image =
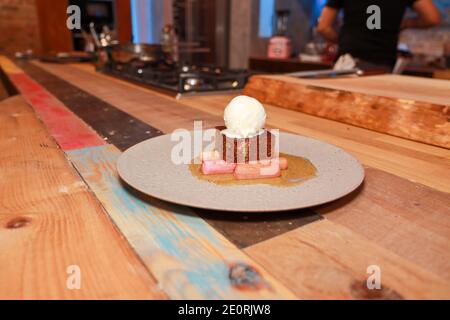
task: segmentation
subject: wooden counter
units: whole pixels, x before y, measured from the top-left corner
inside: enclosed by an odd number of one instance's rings
[[[250,216],[190,209],[150,199],[125,188],[117,178],[115,163],[120,151],[137,142],[179,128],[192,128],[194,120],[203,119],[208,127],[222,124],[223,108],[233,95],[196,96],[177,100],[95,72],[90,65],[60,65],[35,62],[21,64],[20,68],[1,58],[0,64],[21,94],[0,102],[0,144],[7,152],[0,155],[0,165],[8,170],[0,172],[0,221],[1,263],[8,271],[0,273],[0,298],[163,298],[257,298],[413,299],[418,298],[450,298],[450,154],[449,150],[266,104],[269,126],[323,140],[338,145],[356,156],[366,167],[366,182],[356,192],[334,203],[306,210]],[[382,290],[367,290],[367,267],[378,265],[382,273]],[[67,267],[78,264],[82,275],[81,288],[73,290],[67,287]],[[235,274],[245,274],[237,280]]]

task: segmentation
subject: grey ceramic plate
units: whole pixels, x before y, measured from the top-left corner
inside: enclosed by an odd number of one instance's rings
[[[171,141],[170,135],[159,136],[135,145],[123,153],[118,161],[117,166],[120,177],[127,183],[136,189],[153,197],[179,204],[200,208],[229,211],[254,212],[282,211],[310,207],[333,201],[354,191],[364,181],[364,169],[354,157],[337,147],[311,138],[285,133],[280,133],[280,152],[308,158],[317,168],[317,177],[292,187],[279,187],[268,185],[255,185],[223,186],[200,180],[191,174],[187,165],[174,165],[170,159],[172,147],[177,143]]]

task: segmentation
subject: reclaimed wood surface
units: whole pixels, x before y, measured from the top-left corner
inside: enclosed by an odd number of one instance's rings
[[[364,164],[434,188],[446,192],[450,192],[449,174],[450,158],[450,152],[445,149],[408,140],[337,122],[274,106],[265,103],[268,127],[279,128],[286,131],[319,139],[336,145],[353,154]],[[115,78],[96,73],[93,67],[88,65],[59,65],[34,62],[33,63],[85,91],[136,117],[165,132],[170,132],[179,128],[192,129],[194,119],[205,119],[204,127],[223,125],[223,113],[224,107],[236,94],[187,97],[177,101],[172,98]]]
[[[447,194],[425,187],[418,182],[449,193],[449,150],[407,140],[277,107],[266,104],[269,126],[321,139],[340,146],[354,154],[364,163],[375,168],[367,168],[367,179],[363,187],[351,195],[335,203],[313,209],[325,217],[319,220],[314,218],[287,231],[262,236],[257,244],[246,242],[244,252],[257,262],[257,270],[266,270],[299,298],[355,298],[360,299],[449,298],[448,248],[449,238],[448,225],[450,201]],[[144,119],[152,126],[170,131],[181,127],[191,128],[193,119],[200,119],[207,114],[209,123],[222,122],[223,108],[232,96],[226,95],[198,96],[177,101],[171,98],[104,75],[95,74],[93,67],[76,65],[63,66],[35,63],[39,66],[139,119]],[[369,291],[365,285],[369,264],[377,264],[381,268],[383,290]],[[177,120],[173,125],[164,114],[171,114]],[[165,273],[158,266],[153,265],[159,277]],[[100,188],[99,193],[108,193],[109,188]],[[95,171],[94,180],[99,178],[103,175]],[[151,115],[156,109],[160,117]],[[193,228],[193,234],[203,234]],[[144,250],[143,244],[138,242],[140,250]],[[245,226],[245,218],[239,221]],[[377,169],[393,173],[389,174]]]
[[[99,199],[109,215],[144,263],[156,278],[159,286],[173,299],[290,299],[296,297],[262,268],[253,262],[240,250],[233,245],[193,212],[189,208],[173,205],[141,195],[126,188],[119,178],[116,168],[116,162],[121,153],[113,146],[107,146],[69,151],[68,156],[80,174]]]
[[[249,81],[244,89],[244,93],[256,98],[262,102],[328,119],[337,121],[400,137],[447,148],[450,148],[450,124],[448,120],[450,116],[450,82],[442,80],[435,80],[427,79],[413,80],[406,76],[404,86],[410,88],[411,92],[420,92],[423,99],[439,101],[439,104],[410,99],[412,94],[406,95],[401,91],[397,92],[395,98],[388,97],[382,92],[390,92],[381,89],[373,90],[377,86],[363,83],[372,77],[369,77],[334,81],[348,81],[342,85],[335,86],[339,89],[322,86],[323,81],[329,83],[334,80],[301,80],[292,77],[280,76],[254,76]],[[389,76],[382,76],[381,80],[374,81],[389,84]],[[415,91],[418,86],[417,81],[422,82],[424,88],[419,91]],[[403,77],[399,76],[393,76],[396,81],[402,83]],[[367,88],[371,88],[362,93],[354,88]],[[425,94],[426,90],[431,90],[426,97]]]
[[[351,230],[325,219],[310,224],[245,249],[246,253],[269,270],[301,298],[313,299],[450,299],[450,283],[431,273],[356,234]],[[377,266],[381,272],[382,290],[368,290],[366,283],[368,276],[368,266]]]
[[[118,109],[112,105],[84,91],[36,66],[27,63],[21,65],[27,73],[58,98],[65,103],[66,107],[73,111],[78,116],[86,121],[92,128],[105,137],[107,141],[121,150],[125,149],[158,134],[153,127],[130,115]],[[227,212],[211,212],[207,210],[195,210],[199,215],[234,244],[240,248],[248,246],[293,229],[320,218],[319,215],[309,210],[299,210],[281,215],[274,213],[261,216],[256,215],[231,215]]]
[[[148,271],[136,256],[126,240],[122,238],[101,208],[97,199],[92,195],[33,111],[20,96],[16,96],[0,102],[0,223],[0,299],[161,299],[165,297]],[[68,268],[73,265],[80,266],[80,289],[71,289],[67,286],[68,276]]]
[[[166,204],[146,199],[143,201],[125,189],[118,179],[115,167],[115,163],[120,153],[114,146],[100,147],[94,148],[86,148],[74,150],[66,150],[67,154],[104,206],[115,224],[137,252],[141,261],[151,270],[158,283],[158,288],[162,289],[172,298],[202,299],[229,298],[288,299],[296,297],[282,286],[262,268],[256,265],[241,251],[235,247],[199,217],[186,208],[169,208]],[[90,168],[88,164],[89,159],[93,160],[96,167]],[[160,225],[167,225],[168,229],[162,229]],[[99,173],[104,181],[98,179]]]
[[[412,183],[375,169],[367,168],[369,183],[365,184],[362,192],[350,197],[357,199],[357,205],[346,197],[336,206],[332,206],[336,214],[327,206],[319,209],[319,213],[331,212],[325,216],[348,227],[363,236],[368,236],[380,245],[422,266],[427,266],[433,271],[448,277],[448,236],[450,232],[446,229],[450,218],[448,209],[450,205],[447,195],[428,188],[416,183]],[[450,165],[450,152],[444,149],[402,139],[351,126],[266,105],[269,125],[325,140],[341,146],[356,155],[363,162],[442,190],[449,191],[450,173],[448,169]],[[215,115],[219,118],[223,112],[223,107],[232,96],[201,96],[189,98],[184,98],[178,102]],[[138,110],[119,104],[116,96],[116,105],[138,117],[142,117],[153,110],[153,105],[144,106],[144,100],[134,100],[135,104],[142,105]],[[242,233],[242,228],[226,228],[227,236],[234,239],[241,245],[250,246],[252,242],[235,235]],[[67,79],[85,88],[77,76],[82,76],[85,83],[88,79],[86,73],[94,73],[90,67],[84,65],[76,68],[85,72]],[[404,215],[410,214],[392,233],[392,228],[398,216],[398,210]],[[223,216],[212,218],[215,214],[208,214],[209,222],[220,228]],[[423,232],[427,227],[439,223],[443,226],[439,233]],[[45,66],[57,71],[59,75],[65,75],[58,66]],[[264,221],[275,228],[281,222],[277,221]],[[155,95],[144,88],[135,88],[135,90],[146,91],[148,95]],[[386,184],[392,186],[390,192],[384,192]],[[101,80],[111,80],[108,76],[98,75]],[[267,230],[257,237],[263,239],[267,234]],[[424,243],[412,249],[411,243]],[[163,104],[165,98],[155,93]],[[417,201],[423,198],[424,192],[429,200]],[[191,124],[188,119],[184,126],[188,128]],[[348,201],[352,204],[339,207]],[[96,93],[95,87],[91,87],[91,92]],[[171,126],[170,130],[175,130],[177,126]],[[247,221],[247,226],[255,221]],[[76,74],[72,69],[70,75]],[[338,212],[341,218],[337,220]],[[114,83],[121,83],[114,79]],[[120,89],[119,84],[115,88]]]
[[[401,75],[387,74],[382,75],[378,75],[359,77],[353,76],[324,79],[310,79],[279,76],[274,75],[273,78],[291,82],[298,83],[332,89],[355,92],[365,94],[400,99],[417,101],[440,105],[449,105],[450,101],[449,82],[436,79]]]
[[[164,132],[170,132],[178,128],[192,128],[194,120],[202,120],[204,127],[212,127],[223,125],[223,119],[215,115],[205,111],[200,111],[194,107],[189,107],[180,103],[173,98],[155,92],[115,78],[95,72],[95,69],[91,66],[76,65],[76,67],[68,65],[64,68],[60,65],[42,63],[37,61],[32,63],[55,75],[67,81],[73,85],[130,114],[148,123],[158,129]]]

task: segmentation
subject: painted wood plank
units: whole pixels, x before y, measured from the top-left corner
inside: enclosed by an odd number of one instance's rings
[[[297,78],[273,75],[267,76],[277,78],[298,83],[332,89],[355,92],[372,95],[401,99],[425,102],[440,105],[447,105],[450,100],[450,83],[438,79],[392,74],[384,74],[359,77],[352,76],[348,77],[341,77],[318,79]]]
[[[178,103],[175,99],[115,78],[95,72],[89,72],[79,68],[68,65],[64,65],[47,64],[39,62],[32,62],[32,63],[57,76],[69,82],[80,89],[97,97],[109,103],[119,109],[132,115],[156,128],[164,132],[170,132],[178,128],[192,128],[194,120],[202,120],[205,127],[211,127],[223,125],[223,117],[218,117]]]
[[[162,299],[166,297],[156,284],[153,278],[126,241],[116,229],[100,205],[47,131],[30,106],[19,95],[0,102],[0,281],[0,299]],[[71,290],[67,285],[68,267],[75,265],[80,268],[80,289]]]
[[[80,119],[67,109],[62,103],[36,82],[18,68],[13,62],[3,56],[0,62],[2,68],[15,86],[29,104],[33,107],[40,118],[45,124],[62,149],[67,150],[104,145],[107,143],[102,139]]]
[[[314,299],[450,299],[450,283],[405,259],[367,240],[348,229],[332,222],[327,219],[323,219],[304,226],[295,230],[245,249],[246,253],[277,277],[300,298]],[[381,290],[368,290],[367,283],[369,266],[376,266],[380,268]],[[374,270],[369,270],[371,275]]]
[[[102,139],[90,128],[86,124],[67,109],[64,105],[28,76],[25,74],[12,74],[10,76],[12,81],[29,104],[33,106],[36,112],[45,124],[62,149],[67,150],[103,145],[107,143]]]
[[[162,135],[161,131],[138,119],[116,108],[110,104],[82,90],[42,69],[31,63],[23,63],[21,66],[27,74],[46,88],[49,92],[63,103],[70,110],[92,128],[109,143],[114,145],[121,150],[125,150],[138,143],[155,136]]]
[[[249,258],[188,208],[173,205],[140,195],[126,188],[119,179],[116,170],[116,162],[120,153],[113,145],[69,151],[68,156],[76,168],[101,202],[111,218],[154,276],[163,290],[173,299],[261,299],[294,298],[294,295],[257,264],[253,263]]]
[[[307,84],[297,78],[282,76],[252,76],[244,89],[244,94],[257,98],[262,102],[328,119],[345,123],[392,135],[450,149],[450,124],[448,120],[450,113],[450,82],[441,80],[429,80],[434,83],[438,83],[440,92],[444,93],[441,104],[411,100],[405,98],[393,98],[365,93],[353,92],[350,86],[345,90],[333,89],[322,87],[311,79]],[[402,81],[407,85],[407,80],[397,76]],[[415,86],[410,85],[413,91]],[[423,79],[424,84],[428,79]],[[353,81],[365,81],[359,79]]]

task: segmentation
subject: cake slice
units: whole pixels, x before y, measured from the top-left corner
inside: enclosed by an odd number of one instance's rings
[[[270,131],[263,129],[259,135],[247,138],[233,138],[229,137],[222,132],[226,128],[222,126],[220,127],[216,127],[215,145],[215,149],[219,152],[220,158],[228,163],[248,163],[254,161],[269,160],[276,156],[272,153],[275,149],[275,136]]]

